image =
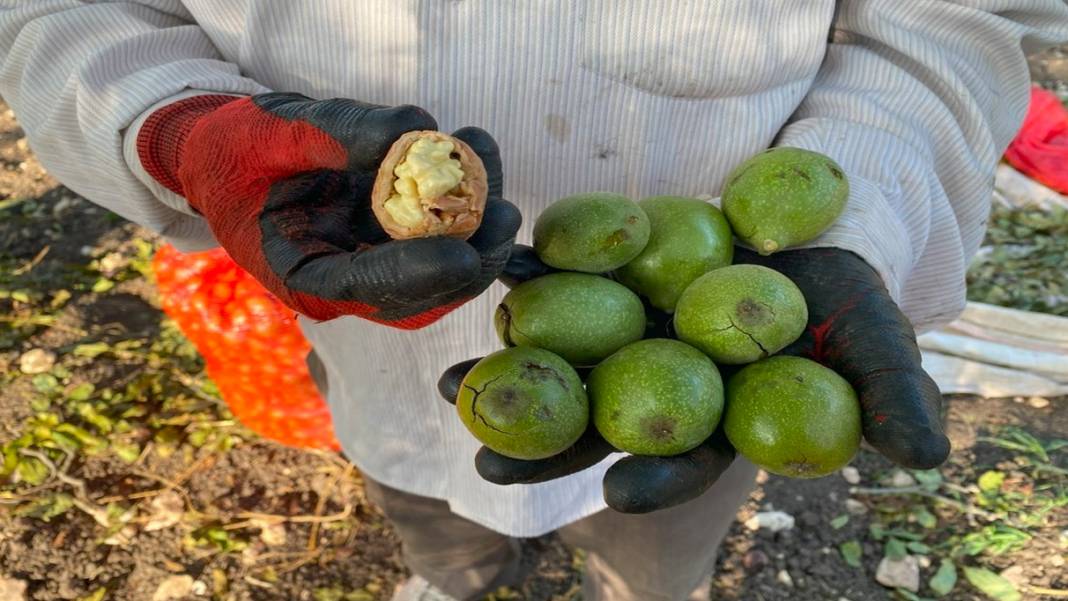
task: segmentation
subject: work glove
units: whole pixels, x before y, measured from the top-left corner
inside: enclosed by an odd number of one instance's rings
[[[809,322],[803,336],[781,353],[813,359],[842,375],[856,389],[862,408],[863,435],[869,444],[893,462],[906,468],[927,469],[940,465],[949,454],[949,442],[941,426],[941,393],[932,378],[923,370],[913,328],[890,297],[879,275],[860,257],[848,251],[830,248],[784,251],[765,257],[743,248],[735,248],[735,263],[759,264],[782,272],[798,286],[808,302]],[[732,463],[736,453],[720,428],[708,440],[689,452],[670,457],[628,456],[611,465],[602,481],[606,505],[623,513],[645,513],[674,506],[696,498],[706,491]],[[507,458],[483,446],[475,456],[477,472],[488,481],[502,485],[539,483],[571,474],[597,464],[615,450],[591,427],[573,447],[556,456],[534,462]],[[531,248],[518,246],[500,279],[509,287],[553,271],[539,261]],[[438,390],[447,401],[454,403],[462,378],[478,359],[453,365],[441,377]],[[652,311],[647,337],[673,337],[670,316]],[[719,366],[725,382],[740,366]]]
[[[501,162],[497,145],[487,132],[470,126],[452,133],[478,153],[487,170],[489,196],[480,228],[466,241],[448,236],[392,241],[373,215],[370,195],[380,164],[393,143],[407,131],[437,129],[436,121],[425,111],[415,106],[379,106],[346,99],[314,100],[298,94],[270,93],[248,97],[204,95],[177,101],[152,113],[137,134],[138,155],[147,172],[165,187],[187,199],[192,209],[204,217],[219,243],[233,259],[290,308],[317,321],[352,315],[402,329],[423,328],[484,291],[496,278],[506,262],[521,220],[518,210],[502,198]]]

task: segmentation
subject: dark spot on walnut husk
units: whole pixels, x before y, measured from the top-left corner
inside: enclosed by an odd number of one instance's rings
[[[774,312],[768,304],[756,301],[750,298],[744,298],[736,304],[735,311],[737,316],[738,324],[746,328],[770,323],[774,318]]]
[[[840,180],[844,179],[844,173],[834,165],[828,164],[827,166],[833,177]]]
[[[614,248],[615,247],[629,239],[629,234],[626,230],[621,228],[613,232],[604,239],[601,246],[606,249]]]
[[[661,442],[673,440],[677,423],[675,419],[667,416],[653,416],[642,419],[641,428],[650,438]]]

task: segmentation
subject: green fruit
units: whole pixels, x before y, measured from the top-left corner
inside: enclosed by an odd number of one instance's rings
[[[597,192],[566,197],[552,204],[539,215],[533,230],[533,246],[540,259],[546,264],[559,269],[591,273],[604,273],[624,265],[640,253],[649,239],[650,227],[648,218],[634,201],[619,194]]]
[[[714,270],[695,280],[684,292],[677,305],[673,323],[678,338],[700,349],[718,363],[731,364],[749,363],[776,353],[799,338],[808,322],[808,310],[803,294],[791,280],[777,271],[759,265],[739,264]]]
[[[738,452],[768,472],[796,478],[815,478],[837,471],[851,460],[858,450],[861,437],[861,414],[858,399],[852,387],[837,373],[811,360],[789,356],[776,356],[745,366],[729,380],[727,386],[727,406],[724,422],[725,434]]]
[[[594,425],[602,436],[617,449],[636,455],[668,456],[683,453],[697,446],[711,435],[720,421],[724,399],[722,380],[716,366],[698,350],[676,340],[666,339],[647,339],[628,345],[598,365],[591,373],[587,381]]]
[[[577,366],[592,366],[625,345],[642,338],[647,323],[641,299],[621,284],[599,276],[576,273],[553,273],[523,283],[508,292],[497,307],[495,325],[501,341],[508,346],[532,346],[549,350]]]
[[[573,368],[561,358],[545,350],[527,347],[518,347],[498,351],[480,360],[463,379],[456,403],[457,412],[468,430],[484,445],[502,455],[516,459],[531,460],[553,456],[570,447],[584,432],[588,423],[588,400],[581,380]]]
[[[725,217],[714,205],[698,199],[666,196],[643,199],[638,205],[649,218],[651,228],[649,242],[638,256],[615,272],[616,279],[649,300],[650,304],[664,311],[672,312],[681,294],[691,282],[708,271],[731,264],[733,256],[733,240],[730,227]]]
[[[850,191],[844,171],[836,162],[821,153],[795,148],[781,147],[763,152],[742,163],[729,176],[722,197],[723,210],[735,234],[764,256],[815,239],[837,219],[844,209]]]

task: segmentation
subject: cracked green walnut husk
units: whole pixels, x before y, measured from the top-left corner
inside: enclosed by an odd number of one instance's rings
[[[798,339],[803,332],[808,320],[808,309],[803,294],[788,277],[772,269],[758,265],[740,264],[713,270],[694,281],[683,293],[677,305],[673,324],[678,338],[702,351],[719,364],[745,364],[773,355]]]
[[[848,463],[858,451],[861,437],[861,411],[856,393],[847,381],[830,369],[806,358],[787,356],[776,356],[750,364],[731,377],[727,385],[727,406],[724,418],[724,431],[733,446],[746,458],[771,473],[796,478],[817,478],[835,472]]]
[[[475,364],[462,381],[456,404],[458,415],[469,431],[484,445],[497,453],[514,459],[529,460],[544,459],[564,451],[577,441],[587,427],[589,416],[587,395],[580,377],[565,360],[547,350],[531,347],[514,347],[492,353]]]

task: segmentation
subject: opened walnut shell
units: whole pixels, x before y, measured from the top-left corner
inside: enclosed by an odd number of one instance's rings
[[[478,229],[482,219],[488,192],[487,173],[479,156],[463,141],[438,131],[425,130],[405,133],[393,144],[380,166],[372,192],[372,208],[383,229],[394,239],[407,239],[442,235],[466,239]]]

